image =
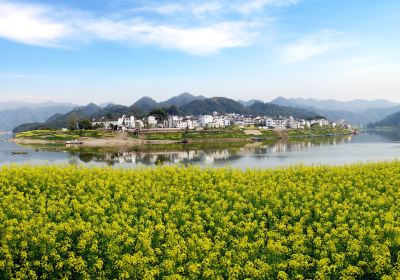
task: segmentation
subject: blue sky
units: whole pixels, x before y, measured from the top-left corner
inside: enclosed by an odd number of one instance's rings
[[[99,0],[0,0],[0,101],[21,100],[38,102],[48,100],[71,102],[83,104],[93,101],[99,103],[109,101],[129,105],[145,94],[160,101],[185,91],[206,96],[224,96],[236,99],[247,99],[256,98],[267,101],[279,96],[291,97],[332,98],[342,100],[358,99],[387,99],[400,102],[400,28],[400,0],[369,1],[361,0],[212,0],[207,1]]]

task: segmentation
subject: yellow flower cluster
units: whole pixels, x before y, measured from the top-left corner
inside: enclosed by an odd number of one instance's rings
[[[0,278],[39,279],[187,279],[382,279],[400,279],[400,162],[392,162],[338,167],[297,167],[275,170],[204,169],[193,167],[165,167],[129,170],[71,167],[3,167],[0,171]]]

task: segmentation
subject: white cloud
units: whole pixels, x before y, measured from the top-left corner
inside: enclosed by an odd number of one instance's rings
[[[169,49],[174,49],[194,54],[212,54],[227,48],[245,47],[253,43],[262,25],[258,16],[253,17],[248,15],[241,17],[240,13],[244,12],[248,14],[270,5],[295,4],[297,0],[281,0],[223,1],[213,0],[206,2],[168,2],[164,5],[140,7],[128,12],[130,16],[123,12],[119,15],[113,14],[105,14],[101,17],[78,11],[70,11],[50,6],[31,4],[24,2],[13,2],[9,0],[0,0],[0,37],[21,43],[46,46],[62,46],[67,47],[73,42],[89,42],[98,40],[116,42],[133,45],[146,44]],[[145,12],[149,11],[165,15],[162,17],[147,17]]]
[[[143,12],[148,12],[160,14],[165,15],[179,13],[177,12],[182,12],[185,10],[185,6],[181,4],[175,3],[166,3],[168,4],[160,5],[154,5],[144,6],[137,8],[131,9],[131,12],[136,12],[134,13]]]
[[[235,9],[244,14],[248,14],[262,11],[265,7],[270,6],[287,6],[296,5],[298,4],[300,0],[249,0],[242,3],[240,4],[235,6]]]
[[[66,36],[69,31],[65,25],[52,19],[49,15],[51,14],[51,10],[43,6],[35,5],[18,4],[2,1],[0,0],[0,37],[6,38],[15,41],[28,44],[49,46],[56,45],[58,41]]]
[[[203,16],[209,14],[215,13],[220,11],[224,8],[222,4],[221,6],[221,3],[215,2],[208,2],[199,5],[195,5],[191,7],[191,11],[193,15],[198,16]]]
[[[346,38],[341,34],[337,32],[329,30],[324,30],[319,32],[307,35],[292,43],[287,44],[281,47],[279,51],[283,60],[288,63],[294,63],[304,61],[320,55],[335,51],[344,48],[354,45],[354,42]]]
[[[155,25],[144,22],[115,22],[107,20],[87,22],[83,28],[96,38],[113,41],[130,42],[144,44],[151,44],[170,49],[176,49],[195,54],[211,54],[225,48],[242,47],[250,43],[252,39],[252,34],[248,31],[254,23],[240,22],[224,22],[209,26],[203,27],[185,28],[163,25]]]

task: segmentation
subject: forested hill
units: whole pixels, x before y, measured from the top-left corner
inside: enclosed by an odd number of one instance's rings
[[[59,129],[65,127],[70,127],[70,123],[74,122],[81,119],[89,119],[105,117],[112,119],[112,118],[123,115],[134,115],[138,116],[142,114],[140,110],[133,106],[133,105],[129,107],[120,105],[116,105],[112,104],[107,106],[103,108],[92,103],[91,104],[74,108],[73,110],[65,114],[58,114],[54,115],[48,119],[43,123],[26,123],[18,126],[13,129],[13,132],[17,132],[40,129]]]
[[[230,113],[235,113],[244,114],[248,112],[246,107],[240,103],[231,99],[222,97],[212,97],[214,98],[209,98],[201,100],[196,100],[189,103],[179,108],[183,114],[190,115],[212,114],[215,110],[216,111],[223,114]]]
[[[390,115],[384,119],[380,121],[369,125],[369,127],[373,128],[382,127],[389,127],[400,128],[400,111],[396,113]]]
[[[0,104],[1,109],[0,110],[0,130],[10,131],[15,127],[21,124],[28,122],[41,122],[45,121],[50,117],[58,113],[64,114],[72,110],[76,105],[71,104],[55,103],[53,102],[38,104],[18,103],[7,103]],[[24,107],[15,107],[19,104],[26,106]],[[5,105],[9,105],[8,107]]]
[[[266,115],[275,117],[282,116],[292,116],[298,118],[309,118],[317,115],[315,112],[303,109],[289,107],[268,103],[256,102],[247,107],[237,101],[227,98],[222,97],[204,98],[190,98],[186,93],[184,97],[187,101],[193,100],[191,102],[185,103],[181,106],[176,106],[182,103],[182,99],[177,98],[173,99],[177,104],[171,101],[163,103],[158,103],[148,98],[142,98],[137,102],[130,106],[117,105],[111,104],[103,108],[94,104],[90,104],[86,106],[77,107],[65,114],[56,114],[43,123],[26,123],[15,128],[13,131],[16,132],[39,129],[58,129],[64,127],[70,127],[69,123],[74,119],[89,119],[105,117],[110,119],[119,117],[123,115],[133,115],[136,117],[142,117],[148,115],[153,109],[161,108],[170,114],[185,115],[192,115],[211,114],[215,111],[225,114],[228,113],[235,113],[247,115]],[[168,107],[164,105],[163,104],[170,105]]]
[[[345,121],[355,125],[363,125],[377,122],[396,112],[400,111],[400,104],[384,100],[358,100],[348,101],[326,100],[322,100],[298,98],[294,98],[290,99],[282,97],[279,97],[270,102],[281,106],[286,106],[310,110],[326,117],[329,119],[336,120],[344,119]]]

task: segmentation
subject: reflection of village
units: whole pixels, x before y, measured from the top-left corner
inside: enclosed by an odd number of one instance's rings
[[[88,152],[80,152],[76,154],[82,162],[104,162],[111,165],[120,164],[141,165],[182,164],[187,165],[191,164],[210,165],[221,165],[247,156],[264,157],[273,156],[277,154],[306,150],[317,146],[342,144],[350,142],[353,136],[343,136],[341,137],[335,137],[306,140],[299,142],[279,142],[271,144],[267,144],[259,142],[245,144],[241,147],[217,149],[190,149],[190,148],[180,151],[170,151],[128,152],[124,151],[112,152],[100,152],[96,153]]]

